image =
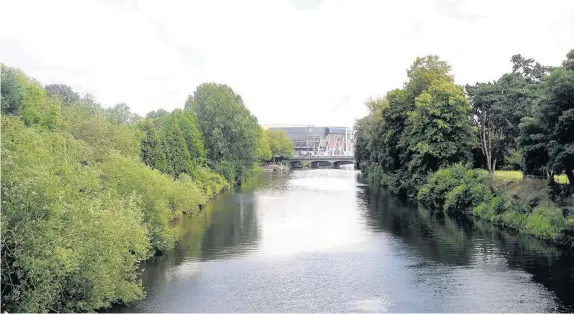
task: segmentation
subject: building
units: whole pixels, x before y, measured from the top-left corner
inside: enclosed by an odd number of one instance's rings
[[[354,146],[352,132],[349,128],[343,127],[327,127],[305,126],[273,126],[267,128],[274,130],[281,130],[285,131],[293,143],[294,147],[295,155],[307,154],[318,155],[353,155]]]

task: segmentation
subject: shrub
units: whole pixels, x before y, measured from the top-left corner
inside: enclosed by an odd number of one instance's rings
[[[492,197],[489,186],[479,179],[474,176],[474,171],[470,170],[468,171],[472,173],[469,178],[465,178],[462,183],[463,184],[457,186],[446,195],[444,207],[445,212],[452,214],[470,214],[473,208],[484,202],[488,202]]]
[[[526,224],[528,216],[527,214],[519,212],[515,210],[509,210],[502,214],[502,224],[506,227],[508,227],[517,230],[522,230],[523,228]]]
[[[459,164],[450,167],[440,169],[431,176],[426,183],[418,191],[417,197],[420,202],[431,209],[438,209],[443,210],[447,196],[447,194],[453,190],[456,186],[460,185],[464,177],[467,176],[474,176],[466,173],[469,171],[474,172]],[[459,196],[459,194],[463,192],[461,189],[451,195],[451,203],[454,203]]]
[[[564,231],[567,227],[567,220],[563,217],[562,212],[559,208],[550,204],[546,203],[537,207],[528,217],[524,227],[524,231],[530,234],[534,235],[543,239],[547,239],[551,240],[556,238],[558,234]]]
[[[226,161],[222,161],[217,167],[217,171],[229,182],[233,182],[235,181],[236,173],[235,167],[230,163]]]
[[[493,197],[489,200],[481,203],[472,210],[473,215],[492,222],[498,223],[501,214],[513,208],[513,203],[511,199],[504,194],[500,194]]]

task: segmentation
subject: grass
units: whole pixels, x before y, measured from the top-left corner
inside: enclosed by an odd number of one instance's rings
[[[495,180],[504,181],[518,181],[523,180],[522,174],[521,171],[503,170],[499,170],[495,171],[493,176]],[[568,184],[568,179],[565,175],[561,174],[563,175],[555,175],[554,178],[557,183],[564,184]]]

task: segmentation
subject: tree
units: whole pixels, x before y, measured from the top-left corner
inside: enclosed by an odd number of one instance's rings
[[[4,64],[0,64],[0,72],[1,94],[1,112],[4,114],[10,114],[14,115],[19,114],[22,106],[22,95],[20,91],[19,85],[16,80],[18,75],[23,75],[20,70],[14,69],[10,67],[5,66]]]
[[[495,171],[498,158],[506,152],[508,141],[512,138],[507,135],[512,132],[508,130],[513,126],[508,123],[504,114],[504,109],[500,101],[501,93],[499,86],[495,83],[478,83],[474,86],[467,85],[466,89],[472,109],[472,117],[477,127],[481,151],[485,159],[487,170],[491,173]]]
[[[459,162],[468,162],[471,158],[471,149],[474,142],[474,136],[468,116],[470,108],[461,87],[455,85],[453,77],[449,74],[450,66],[436,56],[427,56],[423,58],[417,58],[407,73],[409,79],[402,89],[396,89],[388,92],[383,99],[370,99],[366,103],[371,113],[364,119],[358,121],[356,126],[358,130],[357,151],[360,161],[375,162],[379,165],[371,164],[366,171],[368,178],[370,169],[375,169],[374,174],[382,177],[370,181],[380,183],[394,193],[413,195],[430,172],[435,171],[440,167],[446,166]]]
[[[195,117],[191,112],[186,110],[176,109],[169,116],[176,120],[183,134],[192,162],[199,167],[205,165],[206,153],[201,133],[199,130],[197,121]]]
[[[166,173],[174,177],[178,177],[181,173],[190,173],[190,162],[191,158],[182,132],[176,120],[172,117],[165,120],[164,124],[163,139],[163,143],[166,159]]]
[[[166,172],[167,168],[166,157],[163,151],[162,144],[156,128],[153,123],[150,119],[145,119],[142,124],[141,128],[144,133],[144,137],[141,143],[141,158],[144,163],[152,168],[157,169],[162,172]]]
[[[122,103],[114,106],[115,107],[108,108],[104,110],[104,114],[108,120],[112,123],[116,125],[132,123],[132,122],[137,121],[138,117],[136,114],[131,112],[130,107],[125,104],[126,103]]]
[[[54,129],[59,127],[60,104],[59,100],[47,96],[45,90],[39,82],[25,75],[22,71],[13,69],[2,65],[1,89],[2,95],[2,113],[6,114],[19,115],[28,126],[33,125],[40,125],[49,129]]]
[[[146,118],[153,118],[151,119],[159,118],[161,117],[169,114],[169,112],[163,109],[160,109],[156,111],[151,111],[146,114]]]
[[[269,139],[267,131],[261,127],[260,128],[260,139],[261,137],[259,148],[257,154],[259,160],[267,161],[272,159],[273,155],[273,154],[270,147]]]
[[[225,160],[234,166],[236,179],[241,180],[245,171],[253,166],[260,144],[260,130],[256,119],[245,106],[241,98],[229,86],[213,83],[205,83],[198,86],[194,94],[186,103],[185,108],[193,113],[197,119],[207,151],[208,162],[215,167]]]
[[[512,153],[518,149],[516,140],[520,132],[519,125],[522,118],[533,114],[534,107],[539,100],[539,90],[540,81],[550,68],[542,66],[531,58],[527,59],[518,54],[511,58],[513,65],[511,73],[504,74],[500,79],[491,83],[478,83],[473,86],[467,84],[466,91],[472,108],[471,115],[477,128],[481,151],[485,159],[486,167],[489,172],[494,172],[498,161],[503,158],[508,159],[512,158]]]
[[[60,99],[64,105],[69,105],[80,100],[80,97],[78,93],[74,92],[70,86],[63,84],[49,84],[44,87],[48,96],[53,97],[60,98]]]
[[[404,134],[401,140],[409,155],[407,167],[414,181],[412,185],[416,187],[426,179],[427,173],[436,171],[440,168],[460,162],[466,163],[472,159],[471,150],[474,144],[474,134],[468,116],[470,107],[461,87],[455,85],[449,80],[437,80],[432,82],[429,88],[421,93],[415,100],[415,109],[409,112]]]
[[[273,156],[281,156],[286,157],[291,156],[294,150],[293,144],[288,135],[285,131],[281,130],[266,130],[267,139],[268,139],[271,152]]]
[[[562,67],[554,69],[547,78],[544,79],[541,88],[541,98],[540,107],[536,115],[537,122],[544,132],[546,136],[548,154],[549,158],[548,163],[549,168],[557,172],[565,172],[571,185],[574,185],[574,85],[574,49],[567,54],[567,58],[563,63]]]

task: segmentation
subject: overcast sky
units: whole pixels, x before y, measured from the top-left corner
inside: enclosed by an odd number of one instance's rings
[[[91,93],[106,107],[123,101],[142,116],[150,110],[182,108],[186,98],[200,83],[210,81],[229,85],[241,95],[246,105],[258,118],[261,124],[352,125],[354,119],[366,115],[364,100],[370,96],[375,97],[400,86],[406,80],[406,70],[418,55],[437,54],[452,65],[456,81],[461,84],[492,80],[511,69],[510,57],[517,52],[547,65],[558,65],[574,45],[574,0],[523,1],[445,1],[287,0],[233,1],[138,1],[128,0],[12,1],[0,0],[0,62],[21,69],[44,84],[66,83],[82,94]]]

